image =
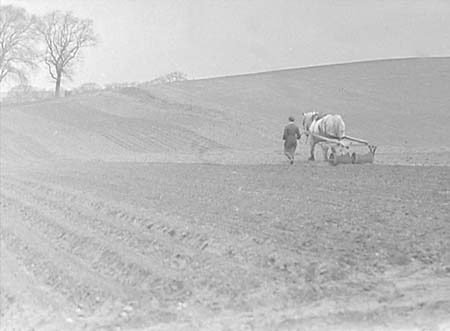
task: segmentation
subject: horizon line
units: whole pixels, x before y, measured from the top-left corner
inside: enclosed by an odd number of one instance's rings
[[[361,60],[328,63],[308,65],[299,67],[288,67],[277,69],[264,71],[260,71],[240,73],[235,74],[214,76],[204,77],[199,78],[187,79],[189,81],[195,81],[215,79],[226,78],[238,77],[243,76],[254,75],[287,71],[309,69],[325,67],[336,66],[342,66],[346,65],[367,63],[378,62],[397,61],[402,60],[413,60],[436,59],[450,59],[450,54],[445,56],[422,56],[400,57],[384,58],[380,58]]]
[[[337,66],[343,66],[347,65],[369,63],[378,62],[382,62],[408,60],[445,59],[450,59],[450,55],[445,56],[419,56],[403,57],[381,58],[351,61],[337,62],[318,64],[309,65],[297,67],[288,67],[271,70],[263,71],[247,72],[234,74],[230,74],[214,76],[209,76],[197,78],[187,79],[183,81],[177,81],[179,82],[194,81],[198,81],[220,79],[225,79],[229,78],[256,75],[260,75],[286,71],[303,70],[326,67]],[[92,82],[98,84],[104,87],[105,85],[119,83],[117,84],[126,83],[141,83],[150,82],[151,80],[145,81],[120,81],[108,82],[104,83]],[[7,93],[13,88],[22,84],[17,84],[12,86],[7,90],[1,90],[0,88],[0,93],[3,94]],[[91,82],[86,82],[79,85],[80,86]],[[34,87],[40,87],[33,85],[28,85]]]

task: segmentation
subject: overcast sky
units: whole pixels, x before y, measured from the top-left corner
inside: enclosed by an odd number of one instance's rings
[[[106,83],[128,81],[146,81],[172,71],[183,71],[190,78],[200,78],[335,63],[358,61],[372,59],[426,56],[450,56],[450,1],[444,0],[274,0],[1,0],[3,4],[11,4],[25,8],[31,13],[41,15],[53,10],[71,11],[80,18],[92,18],[100,43],[94,48],[85,50],[83,62],[79,64],[72,83],[63,80],[63,86],[75,86],[87,82]],[[33,84],[48,87],[53,85],[43,69],[40,77],[34,79]]]

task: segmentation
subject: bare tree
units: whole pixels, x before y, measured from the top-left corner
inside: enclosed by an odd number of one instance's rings
[[[56,11],[44,16],[38,25],[38,30],[45,42],[46,48],[44,59],[49,71],[50,76],[56,81],[55,90],[55,97],[60,95],[61,80],[63,75],[70,77],[72,73],[73,66],[80,57],[80,50],[85,47],[94,46],[96,43],[96,38],[93,31],[93,20],[76,18],[71,12],[64,13]]]
[[[0,6],[0,82],[7,78],[16,80],[23,84],[27,84],[27,79],[26,75],[28,70],[36,67],[35,62],[37,58],[35,22],[35,18],[26,13],[25,9],[9,5],[7,6]]]

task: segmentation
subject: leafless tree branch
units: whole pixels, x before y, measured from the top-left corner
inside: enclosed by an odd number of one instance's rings
[[[0,82],[9,77],[22,83],[26,81],[26,75],[29,70],[35,68],[38,53],[37,48],[37,41],[35,29],[35,18],[27,14],[24,9],[9,5],[5,6],[0,6]]]
[[[79,19],[69,12],[64,13],[56,11],[47,15],[41,19],[37,29],[41,35],[46,45],[46,50],[44,56],[44,61],[48,67],[50,76],[56,81],[55,95],[59,95],[60,84],[63,75],[68,76],[73,68],[74,63],[79,59],[81,49],[87,47],[95,45],[97,41],[93,31],[93,21],[86,19]]]

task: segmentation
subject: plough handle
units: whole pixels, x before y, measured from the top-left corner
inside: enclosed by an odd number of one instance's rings
[[[352,141],[358,142],[363,144],[368,145],[368,141],[356,138],[349,136],[348,137],[347,135],[342,138],[345,139]]]
[[[341,145],[342,147],[343,143],[340,140],[331,138],[329,138],[319,135],[315,134],[310,132],[310,135],[324,142],[328,142],[326,143]]]

